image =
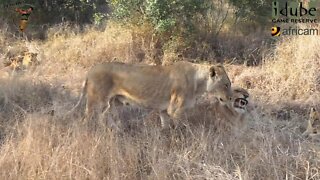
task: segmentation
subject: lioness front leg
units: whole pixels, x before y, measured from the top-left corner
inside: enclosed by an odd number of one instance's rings
[[[171,98],[169,106],[167,111],[169,115],[173,120],[175,125],[179,122],[183,113],[185,109],[185,100],[184,96],[181,96],[173,95]]]
[[[160,115],[161,125],[163,129],[168,129],[169,127],[170,122],[170,118],[166,110],[162,111],[160,111]]]

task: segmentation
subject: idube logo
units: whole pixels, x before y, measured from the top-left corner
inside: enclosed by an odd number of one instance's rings
[[[285,2],[280,3],[279,1],[273,1],[272,4],[272,22],[275,23],[317,23],[316,15],[317,11],[316,4],[316,0],[310,0],[310,2],[306,4],[302,2],[293,1]]]

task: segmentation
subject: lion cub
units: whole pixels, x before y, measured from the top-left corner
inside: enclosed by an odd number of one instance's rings
[[[213,102],[207,102],[200,104],[188,113],[188,118],[191,123],[196,126],[204,124],[208,127],[208,125],[212,125],[213,129],[219,134],[224,133],[229,133],[233,130],[238,129],[242,129],[246,123],[249,114],[250,104],[250,96],[249,92],[245,89],[238,87],[232,87],[232,102],[231,106],[226,105],[221,103],[218,99],[214,98]]]
[[[232,93],[233,91],[233,103],[231,107],[228,106],[221,103],[217,101],[217,102],[213,104],[215,115],[215,126],[221,130],[224,131],[232,127],[236,127],[238,128],[242,127],[245,123],[248,113],[248,107],[247,109],[250,100],[249,99],[249,95],[248,91],[242,88],[236,87],[234,87]]]
[[[309,118],[306,131],[302,134],[305,136],[309,136],[312,137],[319,136],[320,134],[320,119],[319,112],[313,107],[311,107],[310,111]]]

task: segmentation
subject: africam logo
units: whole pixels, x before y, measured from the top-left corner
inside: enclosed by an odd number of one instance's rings
[[[280,36],[280,27],[272,27],[271,30],[271,35],[274,36]]]
[[[276,36],[285,35],[283,36],[290,35],[297,35],[302,36],[300,35],[307,36],[316,36],[320,35],[319,30],[317,28],[307,27],[306,28],[294,27],[288,26],[290,27],[281,28],[277,26],[275,26],[271,28],[271,34],[272,36]]]

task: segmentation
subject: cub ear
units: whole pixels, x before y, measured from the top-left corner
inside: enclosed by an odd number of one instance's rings
[[[210,67],[209,73],[210,71],[210,77],[212,77],[216,76],[216,71],[214,66]]]

